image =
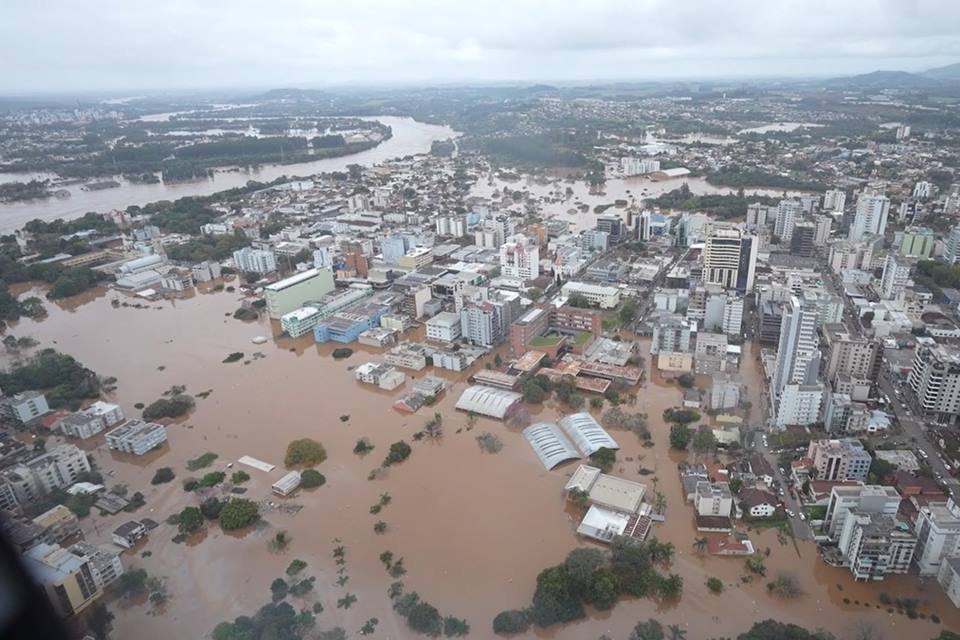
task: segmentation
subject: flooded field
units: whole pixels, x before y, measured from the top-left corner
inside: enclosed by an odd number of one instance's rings
[[[248,324],[229,317],[239,305],[236,293],[205,291],[184,300],[143,303],[145,308],[113,307],[115,293],[101,290],[55,305],[43,321],[22,320],[7,330],[75,356],[103,376],[119,378],[114,398],[129,416],[139,415],[134,403],[150,403],[173,385],[186,385],[188,393],[212,392],[188,417],[169,425],[169,445],[140,461],[113,455],[99,439],[83,443],[112,483],[124,483],[144,493],[148,504],[135,515],[162,522],[144,545],[123,555],[124,563],[166,577],[171,598],[162,615],[150,614],[150,604],[113,603],[115,638],[157,639],[205,637],[219,621],[252,612],[270,600],[269,586],[295,557],[309,563],[303,574],[317,577],[314,592],[290,601],[299,609],[321,601],[320,630],[342,625],[352,637],[368,617],[380,618],[376,638],[404,638],[413,636],[391,609],[386,587],[392,582],[377,556],[386,549],[403,558],[408,571],[402,581],[445,614],[467,619],[476,638],[491,638],[490,624],[497,611],[529,605],[537,573],[582,543],[574,533],[576,514],[566,509],[561,490],[575,464],[546,473],[520,434],[520,428],[481,418],[473,425],[452,406],[465,387],[467,373],[443,375],[453,384],[435,406],[408,417],[395,413],[390,406],[412,383],[388,393],[355,382],[351,370],[380,350],[360,346],[349,359],[334,361],[331,345],[316,346],[309,337],[252,345],[251,338],[278,331],[266,320]],[[667,497],[667,521],[652,533],[677,545],[673,570],[684,577],[684,595],[677,604],[635,599],[572,625],[536,632],[537,638],[592,639],[604,634],[623,640],[637,620],[652,617],[687,628],[691,640],[743,632],[753,621],[769,617],[844,633],[865,618],[891,638],[934,636],[941,627],[876,608],[879,593],[919,595],[949,628],[960,628],[960,618],[935,584],[904,577],[873,585],[854,585],[847,571],[824,566],[810,543],[780,545],[774,531],[750,534],[759,549],[771,548],[768,569],[796,572],[807,594],[792,602],[769,597],[762,579],[741,586],[742,559],[699,556],[692,549],[695,533],[691,508],[683,503],[676,465],[685,455],[669,451],[662,411],[681,402],[679,389],[648,372],[648,382],[639,389],[636,410],[648,412],[655,446],[645,449],[632,433],[612,432],[622,447],[614,473],[658,487]],[[249,498],[270,500],[270,485],[281,476],[285,447],[290,440],[308,436],[323,442],[329,458],[317,468],[328,478],[325,486],[279,502],[304,506],[297,514],[269,510],[258,528],[227,535],[214,525],[182,546],[172,542],[177,528],[162,521],[199,497],[183,491],[179,482],[190,475],[185,462],[209,450],[221,456],[209,471],[248,454],[279,466],[269,474],[250,469]],[[413,455],[377,480],[367,480],[394,440],[411,442]],[[92,516],[82,522],[88,541],[108,542],[111,530],[130,515]],[[413,443],[412,437],[435,410],[443,414],[443,438]],[[756,408],[760,386],[752,349],[745,345],[744,372]],[[485,430],[500,436],[505,446],[499,454],[482,453],[474,438]],[[339,586],[332,550],[339,543],[346,548],[347,585]],[[277,530],[287,530],[293,541],[284,553],[272,553],[267,544]],[[156,467],[172,466],[178,479],[160,487],[149,485]],[[376,448],[362,459],[351,451],[358,438],[368,437]],[[703,583],[714,575],[728,586],[722,595],[711,595]],[[387,491],[393,500],[378,516],[368,510]],[[538,420],[555,418],[559,409],[551,404],[535,411]],[[336,608],[337,600],[349,592],[358,598],[350,610]],[[250,362],[221,363],[234,351],[242,351]],[[376,535],[372,524],[381,519],[389,524],[387,533]],[[641,477],[640,466],[655,472]]]
[[[625,219],[625,208],[630,205],[641,206],[643,199],[654,198],[687,184],[694,195],[718,194],[734,194],[738,191],[734,188],[711,185],[705,178],[690,176],[657,181],[645,176],[611,179],[606,181],[602,188],[592,188],[585,180],[548,179],[526,176],[516,180],[506,180],[485,175],[474,185],[470,195],[488,198],[504,190],[527,192],[540,202],[542,209],[541,215],[545,218],[556,218],[569,222],[572,230],[579,231],[595,228],[597,214],[594,207],[606,205],[603,215],[617,215]],[[747,196],[761,196],[784,197],[797,196],[802,192],[777,189],[747,188],[745,192]]]

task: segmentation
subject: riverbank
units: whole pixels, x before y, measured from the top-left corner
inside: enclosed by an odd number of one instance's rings
[[[360,118],[366,120],[376,120],[391,128],[392,136],[383,143],[360,153],[293,164],[264,165],[246,170],[216,170],[211,177],[196,180],[168,183],[131,182],[120,176],[110,178],[120,183],[118,188],[95,191],[82,190],[80,183],[63,187],[70,192],[70,197],[62,199],[56,198],[0,204],[0,234],[11,233],[33,219],[51,221],[58,218],[73,219],[91,211],[100,213],[165,200],[173,200],[188,196],[203,196],[233,188],[245,186],[249,180],[268,182],[283,176],[308,176],[324,172],[343,171],[351,164],[370,166],[389,160],[429,152],[433,142],[453,138],[460,134],[448,127],[421,123],[409,118],[389,116]]]

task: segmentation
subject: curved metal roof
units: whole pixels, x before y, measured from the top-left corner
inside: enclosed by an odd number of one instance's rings
[[[465,411],[470,411],[499,419],[503,418],[513,405],[522,399],[522,395],[515,392],[483,385],[475,385],[466,389],[456,403],[456,408]]]
[[[579,454],[573,445],[562,432],[558,425],[552,423],[540,422],[532,425],[523,430],[523,434],[546,469],[551,470],[558,465],[568,460],[581,458]]]
[[[559,420],[559,425],[570,439],[584,456],[590,456],[601,448],[614,449],[620,449],[618,444],[589,413],[583,412],[566,416]]]

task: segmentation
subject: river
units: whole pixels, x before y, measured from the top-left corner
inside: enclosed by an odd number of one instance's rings
[[[111,178],[121,183],[121,187],[92,191],[83,190],[79,184],[66,187],[72,196],[64,199],[55,198],[0,204],[0,233],[9,233],[23,226],[27,222],[37,218],[48,221],[58,218],[69,219],[79,217],[88,212],[104,212],[164,200],[173,200],[187,196],[202,196],[245,185],[249,180],[268,182],[284,175],[308,176],[325,172],[342,171],[350,164],[372,165],[396,158],[428,152],[433,142],[460,135],[449,127],[422,123],[410,118],[387,116],[363,119],[379,121],[392,128],[392,137],[374,148],[352,155],[293,164],[265,165],[249,170],[219,170],[210,178],[184,182],[147,184],[132,183],[118,176]],[[22,175],[27,180],[31,174],[1,174],[5,178]]]
[[[270,599],[269,585],[295,557],[309,563],[304,574],[318,579],[307,598],[289,598],[298,610],[321,601],[318,629],[342,625],[352,638],[367,618],[379,618],[378,638],[415,637],[392,610],[385,590],[391,581],[377,557],[386,549],[405,559],[404,584],[447,614],[466,618],[473,629],[470,637],[491,638],[490,622],[498,610],[528,606],[538,572],[584,542],[575,536],[575,512],[565,507],[561,491],[575,464],[544,472],[519,429],[481,417],[470,432],[467,417],[452,406],[467,384],[465,374],[440,373],[453,385],[433,407],[405,417],[390,407],[411,385],[387,393],[355,382],[350,368],[376,357],[383,350],[356,346],[353,356],[339,362],[330,357],[334,345],[314,345],[310,337],[251,345],[251,337],[272,335],[278,327],[264,319],[247,325],[228,316],[239,305],[238,294],[204,287],[189,299],[144,303],[145,308],[112,307],[114,293],[98,290],[48,305],[49,315],[40,321],[22,319],[7,330],[69,353],[101,374],[119,378],[113,399],[130,416],[139,415],[133,404],[151,402],[172,385],[185,384],[189,393],[213,390],[188,417],[169,425],[169,445],[139,460],[117,455],[105,448],[102,435],[80,445],[89,450],[111,485],[122,482],[144,493],[148,504],[134,516],[162,520],[199,499],[181,488],[187,460],[209,450],[221,455],[213,469],[248,454],[281,466],[269,474],[249,469],[248,498],[270,498],[270,484],[280,476],[287,441],[313,436],[325,445],[329,459],[319,466],[327,485],[286,500],[304,507],[299,514],[266,513],[262,527],[236,534],[223,533],[215,523],[183,545],[172,542],[177,527],[162,523],[143,544],[122,555],[126,567],[141,567],[166,579],[171,599],[158,616],[146,603],[113,602],[115,638],[204,638],[219,621],[252,612]],[[925,620],[913,621],[877,606],[880,592],[915,595],[926,602],[921,611],[941,615],[946,628],[960,627],[960,615],[935,583],[904,576],[871,585],[854,584],[848,571],[823,565],[810,542],[781,545],[772,531],[749,534],[760,550],[770,547],[769,576],[783,569],[797,574],[807,595],[790,602],[768,596],[764,579],[742,584],[743,560],[696,555],[692,508],[684,503],[675,464],[687,455],[670,450],[661,411],[681,403],[680,388],[655,374],[646,360],[648,381],[639,388],[636,410],[648,413],[654,446],[646,449],[632,433],[612,432],[621,446],[614,474],[653,485],[667,497],[667,523],[654,527],[654,534],[677,545],[672,569],[684,578],[684,595],[678,603],[627,599],[609,612],[592,612],[577,624],[536,631],[536,637],[561,639],[626,638],[636,621],[650,617],[683,626],[691,639],[738,635],[755,621],[769,617],[810,627],[821,626],[843,637],[863,619],[887,631],[872,638],[933,637],[940,628]],[[401,438],[413,444],[412,456],[372,482],[366,474],[382,460],[390,444]],[[91,543],[107,543],[111,531],[131,514],[84,518],[83,530]],[[742,371],[755,407],[759,407],[760,376],[752,344],[745,345]],[[412,436],[435,410],[443,414],[443,438],[413,443]],[[486,430],[499,435],[505,446],[498,455],[481,453],[473,437]],[[338,543],[346,547],[347,585],[336,586],[338,567],[330,554]],[[293,538],[285,553],[271,553],[267,541],[281,528]],[[551,420],[564,410],[553,402],[531,410],[530,421]],[[177,480],[154,487],[149,480],[160,465],[174,468]],[[265,358],[223,365],[222,359],[233,351],[263,352]],[[363,459],[351,452],[358,437],[368,437],[376,448]],[[385,491],[394,499],[376,517],[367,511]],[[727,585],[722,595],[710,594],[704,583],[713,575]],[[348,611],[335,605],[348,592],[359,599]],[[388,523],[388,531],[380,536],[371,529],[378,518]],[[0,364],[8,366],[14,357],[0,352]],[[15,294],[25,295],[31,285],[17,285]],[[491,360],[489,356],[473,366],[472,373]],[[647,355],[650,340],[642,340],[641,351]],[[640,466],[654,471],[641,476]]]

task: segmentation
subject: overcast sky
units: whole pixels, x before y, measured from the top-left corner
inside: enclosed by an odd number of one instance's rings
[[[0,94],[22,94],[41,91],[130,90],[237,87],[321,86],[328,84],[432,83],[466,81],[562,81],[763,76],[827,76],[859,73],[879,69],[919,70],[960,61],[960,0],[672,0],[573,1],[429,0],[93,0],[0,0]]]

